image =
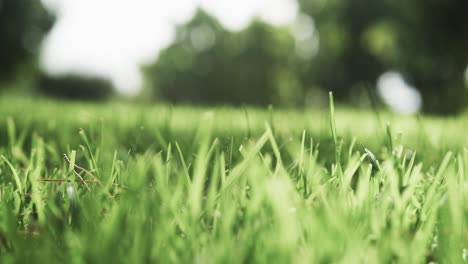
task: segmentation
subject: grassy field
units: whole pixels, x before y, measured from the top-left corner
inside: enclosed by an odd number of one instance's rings
[[[212,108],[161,105],[153,106],[114,102],[104,104],[55,102],[44,99],[3,96],[0,100],[0,263],[429,263],[464,263],[467,253],[468,234],[465,228],[468,214],[465,173],[468,169],[468,115],[446,118],[406,116],[343,108],[305,111],[222,107]]]

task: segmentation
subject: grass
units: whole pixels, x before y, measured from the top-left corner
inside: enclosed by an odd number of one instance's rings
[[[372,112],[335,108],[330,94],[330,109],[302,111],[269,109],[197,108],[185,106],[139,106],[116,102],[105,104],[67,103],[5,96],[0,101],[0,263],[300,263],[461,263],[465,261],[468,236],[465,229],[468,210],[465,179],[468,162],[467,115],[447,118],[397,116],[382,112],[379,118],[390,125],[381,125]]]

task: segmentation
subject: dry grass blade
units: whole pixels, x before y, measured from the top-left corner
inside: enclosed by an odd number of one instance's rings
[[[80,166],[75,163],[73,164],[74,168],[81,170],[81,171],[95,179],[97,182],[101,184],[101,181],[94,175],[90,172],[84,168]],[[71,162],[67,155],[65,154],[64,153],[64,158],[66,162],[67,162],[70,166]],[[77,173],[76,170],[75,172]]]
[[[58,183],[73,182],[86,184],[91,183],[100,183],[99,181],[93,180],[74,180],[56,179],[39,179],[36,181],[46,183]],[[112,182],[112,186],[118,187],[120,188],[127,189],[127,186],[121,184],[113,183]]]

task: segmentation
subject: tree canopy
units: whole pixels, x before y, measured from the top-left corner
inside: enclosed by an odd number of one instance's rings
[[[453,0],[444,1],[432,0],[418,0],[412,1],[396,0],[351,0],[347,1],[331,0],[300,0],[301,11],[312,16],[316,22],[320,37],[320,48],[311,73],[315,82],[326,89],[335,91],[339,99],[347,100],[354,87],[364,83],[375,83],[376,78],[385,71],[394,70],[402,72],[406,79],[422,93],[425,112],[448,113],[458,112],[466,107],[468,96],[464,76],[468,61],[468,17],[466,13],[468,2]]]
[[[294,104],[299,103],[301,99],[301,89],[294,52],[295,43],[293,37],[286,28],[276,28],[258,20],[254,21],[247,29],[239,32],[230,32],[223,28],[218,21],[200,9],[189,23],[178,27],[176,39],[172,45],[161,52],[156,64],[145,66],[145,72],[159,98],[175,102],[186,102],[206,104],[220,103],[239,104],[251,104],[266,105],[272,103],[285,104],[289,103]]]
[[[417,0],[413,1],[371,0],[299,0],[302,17],[309,17],[315,27],[315,37],[318,41],[318,52],[304,59],[298,57],[298,40],[289,27],[274,27],[257,19],[241,32],[230,32],[223,28],[218,21],[201,9],[190,22],[178,26],[176,41],[160,53],[159,59],[153,64],[145,66],[145,73],[156,98],[174,102],[246,104],[304,105],[305,95],[317,92],[317,87],[323,91],[333,91],[337,100],[343,102],[350,102],[351,98],[374,87],[379,76],[387,71],[399,71],[409,83],[417,88],[422,94],[425,112],[447,114],[463,110],[467,104],[468,92],[466,88],[465,73],[468,62],[468,16],[464,15],[468,7],[468,1],[457,1]],[[314,49],[315,42],[309,42],[309,51]]]
[[[6,80],[11,79],[19,64],[26,63],[37,54],[41,42],[46,33],[51,29],[55,18],[44,8],[39,0],[0,0],[0,80]]]

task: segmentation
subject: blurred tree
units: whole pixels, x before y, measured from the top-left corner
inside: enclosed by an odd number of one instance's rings
[[[421,92],[423,96],[424,110],[428,112],[447,114],[457,112],[465,108],[468,104],[468,92],[465,80],[465,73],[468,63],[468,1],[448,0],[444,1],[436,0],[417,0],[407,1],[403,0],[393,1],[388,0],[394,12],[393,18],[398,27],[398,46],[400,54],[397,66]]]
[[[396,70],[402,72],[406,79],[422,93],[425,112],[442,113],[454,113],[467,106],[468,96],[464,77],[468,61],[468,18],[465,14],[468,9],[468,1],[410,0],[299,0],[301,11],[317,28],[318,49],[304,47],[300,33],[294,32],[294,38],[289,29],[275,27],[256,20],[245,30],[238,32],[227,31],[213,18],[199,9],[192,21],[178,27],[175,42],[161,53],[158,61],[144,69],[150,85],[160,98],[175,102],[250,104],[260,104],[301,105],[309,92],[304,90],[316,91],[318,87],[325,91],[332,90],[337,100],[349,101],[374,86],[379,76],[387,70]],[[305,54],[306,60],[299,58],[298,53]],[[307,45],[317,45],[314,41],[306,41]]]
[[[385,61],[393,59],[389,56],[389,50],[381,50],[391,48],[392,40],[382,39],[375,42],[375,38],[385,34],[389,29],[386,25],[387,17],[386,2],[379,0],[299,0],[301,11],[313,18],[318,31],[319,43],[319,51],[310,66],[307,76],[306,82],[315,84],[325,90],[334,92],[335,99],[343,101],[347,101],[357,92],[368,86],[373,85],[378,77],[385,69]],[[379,56],[383,54],[385,57]]]
[[[12,75],[20,63],[25,63],[37,53],[41,41],[45,34],[49,31],[53,24],[54,18],[50,13],[46,11],[39,0],[0,0],[0,81],[11,79]]]
[[[218,103],[225,104],[249,104],[266,105],[272,103],[285,105],[290,104],[295,105],[302,102],[301,87],[297,69],[297,61],[294,55],[295,42],[288,29],[274,27],[260,21],[255,21],[245,30],[238,32],[231,32],[224,29],[218,21],[203,11],[199,9],[193,19],[186,24],[178,27],[175,42],[161,53],[156,63],[145,67],[145,73],[153,89],[157,92],[156,97],[174,102],[184,102],[208,104]]]
[[[90,76],[85,76],[77,74],[72,74],[57,76],[53,76],[42,73],[38,76],[37,85],[37,90],[44,95],[65,99],[74,100],[105,100],[109,98],[113,95],[113,85],[107,80],[102,78]]]
[[[468,91],[465,86],[464,73],[468,63],[468,17],[465,13],[468,9],[468,2],[456,0],[415,0],[411,1],[399,0],[299,0],[302,11],[314,18],[319,34],[319,52],[310,67],[307,82],[315,83],[324,89],[333,91],[338,99],[348,100],[356,89],[366,84],[374,84],[378,76],[388,69],[395,69],[402,72],[409,82],[419,89],[423,97],[424,111],[443,114],[460,111],[467,105]]]

